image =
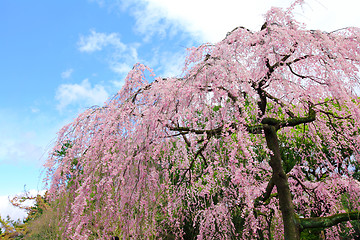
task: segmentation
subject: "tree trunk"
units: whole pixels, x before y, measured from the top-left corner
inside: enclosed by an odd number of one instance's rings
[[[280,209],[282,216],[284,227],[285,240],[300,240],[300,224],[296,216],[293,204],[289,186],[288,179],[283,169],[281,157],[280,153],[280,149],[275,126],[264,124],[264,131],[268,148],[272,151],[270,162],[270,165],[273,171],[273,177],[274,183],[277,189],[279,200]]]

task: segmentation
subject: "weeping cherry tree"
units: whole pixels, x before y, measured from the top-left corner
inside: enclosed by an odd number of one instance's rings
[[[359,144],[360,115],[359,80],[360,46],[360,28],[346,28],[330,32],[308,30],[293,18],[292,11],[296,4],[287,9],[272,8],[267,14],[261,30],[254,32],[241,26],[228,33],[223,40],[215,44],[206,44],[190,49],[181,77],[154,77],[152,69],[137,63],[129,73],[122,89],[103,106],[88,109],[60,131],[56,145],[47,162],[50,195],[53,202],[65,202],[61,226],[63,237],[74,239],[109,239],[112,235],[125,239],[300,239],[301,232],[320,227],[327,239],[340,239],[344,227],[351,233],[353,223],[360,219]]]

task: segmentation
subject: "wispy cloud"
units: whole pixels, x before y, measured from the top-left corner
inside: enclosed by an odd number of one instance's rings
[[[60,121],[58,117],[46,114],[44,111],[39,111],[35,107],[32,111],[37,113],[33,113],[28,116],[23,113],[19,113],[12,109],[0,109],[0,154],[0,164],[12,165],[20,167],[22,166],[41,167],[43,158],[48,150],[48,145],[57,132],[59,128],[57,121]],[[27,111],[31,111],[31,106]]]
[[[136,29],[141,33],[148,38],[155,34],[164,35],[180,29],[191,34],[195,40],[196,39],[200,42],[216,42],[221,40],[225,37],[226,33],[239,26],[243,26],[255,31],[259,30],[264,21],[263,16],[272,6],[285,8],[289,7],[292,1],[276,0],[269,1],[265,0],[242,1],[236,0],[222,0],[220,5],[218,1],[198,0],[197,1],[191,0],[174,1],[164,0],[123,0],[122,8],[131,11],[136,20]],[[300,21],[306,23],[310,29],[321,29],[326,31],[330,31],[347,26],[359,26],[360,16],[357,10],[360,6],[360,2],[356,2],[352,0],[344,0],[340,3],[334,0],[321,1],[317,0],[308,0],[303,8],[297,8],[294,13],[296,18]]]
[[[0,162],[3,163],[17,163],[17,164],[33,162],[33,164],[37,163],[33,161],[37,161],[40,165],[40,160],[45,150],[41,147],[26,140],[20,141],[16,140],[16,142],[10,139],[5,140],[1,140],[0,143],[1,143],[0,150]]]
[[[182,70],[183,68],[186,55],[186,51],[171,52],[167,51],[161,51],[157,48],[153,48],[155,49],[152,49],[153,54],[152,58],[148,61],[147,60],[146,64],[153,67],[157,74],[158,74],[164,77],[168,77],[179,76],[182,74]]]
[[[238,26],[242,25],[251,28],[258,29],[262,24],[262,15],[273,5],[289,6],[289,3],[284,1],[276,0],[270,2],[266,0],[258,0],[243,2],[245,1],[223,0],[220,5],[217,1],[197,0],[199,1],[187,0],[178,1],[158,0],[141,0],[133,1],[131,5],[129,0],[125,0],[127,9],[131,10],[136,20],[136,30],[145,36],[150,37],[155,34],[162,36],[172,35],[176,33],[180,30],[189,33],[192,37],[200,42],[215,42],[220,40],[225,36],[227,32]]]
[[[67,69],[67,70],[61,73],[61,77],[64,79],[70,78],[71,76],[74,71],[73,69]]]
[[[35,107],[30,107],[30,109],[32,113],[36,113],[40,112],[40,109]]]
[[[113,52],[110,58],[109,64],[110,68],[113,72],[117,73],[122,77],[126,76],[126,75],[133,66],[134,64],[139,62],[143,62],[145,60],[139,59],[137,49],[140,45],[135,43],[133,44],[129,44],[126,49],[126,51],[117,51]]]
[[[135,29],[137,31],[145,36],[145,41],[147,41],[156,34],[163,38],[169,35],[173,35],[178,32],[180,26],[178,23],[180,22],[172,22],[173,19],[169,17],[168,13],[168,9],[162,6],[162,4],[155,1],[146,1],[135,1],[132,3],[136,6],[132,10],[132,14],[135,18],[136,22]],[[130,6],[129,1],[127,6]]]
[[[83,52],[90,53],[97,51],[105,51],[107,47],[111,51],[106,51],[105,59],[107,59],[109,67],[113,72],[118,74],[120,78],[124,78],[130,69],[138,62],[144,62],[139,59],[138,54],[139,43],[132,43],[126,44],[121,41],[118,33],[106,33],[96,32],[95,30],[91,30],[89,35],[85,36],[80,36],[78,43],[79,51]]]
[[[41,164],[41,159],[45,151],[45,150],[41,145],[39,141],[41,137],[37,133],[37,131],[29,129],[25,130],[18,126],[14,125],[11,121],[16,121],[21,122],[16,118],[10,116],[2,115],[4,116],[1,122],[5,124],[5,126],[0,127],[1,136],[0,141],[0,164],[6,164],[23,165],[30,164],[34,166],[38,165],[39,167]],[[30,121],[25,121],[28,123],[20,122],[26,126]],[[38,117],[33,117],[38,120]]]
[[[110,67],[114,72],[120,74],[124,74],[130,71],[131,69],[130,65],[126,64],[128,63],[120,62],[113,62]]]
[[[113,33],[107,34],[103,33],[99,33],[94,30],[90,30],[90,35],[86,36],[81,35],[79,40],[78,42],[79,50],[82,52],[87,52],[89,53],[102,50],[105,47],[110,45],[114,47],[119,51],[123,51],[126,50],[126,45],[122,43],[117,33]]]
[[[103,7],[105,3],[105,0],[87,0],[90,2],[95,2],[101,7]]]
[[[80,84],[63,84],[59,86],[56,92],[56,96],[55,97],[58,102],[57,109],[61,111],[69,105],[80,105],[84,107],[89,107],[95,105],[102,105],[107,99],[109,95],[107,91],[105,90],[104,86],[97,84],[92,86],[88,79],[84,79]]]

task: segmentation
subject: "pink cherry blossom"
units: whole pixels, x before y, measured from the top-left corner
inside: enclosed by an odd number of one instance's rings
[[[257,33],[242,27],[234,29],[219,43],[203,45],[189,50],[182,77],[176,78],[157,77],[155,81],[149,83],[145,76],[153,74],[152,69],[137,63],[129,73],[122,89],[102,107],[91,108],[82,113],[71,123],[59,131],[57,142],[46,164],[52,202],[61,204],[65,200],[69,203],[61,213],[64,237],[72,239],[108,239],[112,236],[118,236],[122,239],[156,239],[171,236],[177,239],[270,239],[300,239],[300,232],[316,226],[327,228],[323,233],[326,239],[341,239],[340,222],[347,222],[347,228],[351,228],[350,220],[356,220],[360,210],[359,155],[360,134],[359,66],[360,58],[360,28],[348,28],[328,33],[318,30],[309,30],[292,18],[293,5],[288,9],[272,8],[265,16],[265,24]],[[58,154],[66,142],[70,144],[63,155]]]

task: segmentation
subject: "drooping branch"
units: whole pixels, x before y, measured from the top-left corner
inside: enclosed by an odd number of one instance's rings
[[[290,174],[287,176],[290,177],[297,181],[297,182],[308,195],[309,193],[309,196],[311,196],[315,198],[316,198],[316,193],[315,195],[314,190],[318,187],[316,187],[312,189],[308,187],[305,186],[302,181],[295,176],[296,175]]]
[[[142,93],[150,89],[154,84],[158,82],[158,81],[156,78],[154,81],[148,84],[143,87],[138,89],[134,94],[130,96],[131,97],[127,99],[130,100],[131,100],[132,103],[135,103],[137,96]],[[162,78],[163,81],[165,81],[168,79],[166,78]]]
[[[209,141],[205,142],[203,146],[196,151],[197,152],[192,154],[194,154],[194,157],[190,163],[189,166],[182,175],[181,179],[178,184],[178,188],[185,179],[187,173],[189,172],[190,176],[190,180],[191,178],[191,170],[195,162],[199,155],[200,156],[203,158],[205,164],[207,165],[206,159],[202,153],[205,149],[207,146],[208,142]],[[191,144],[187,139],[185,135],[183,135],[183,137],[186,143],[190,148]],[[208,136],[208,140],[212,137]]]
[[[269,182],[266,188],[266,190],[264,194],[260,200],[263,201],[265,201],[270,198],[271,194],[272,191],[275,185],[273,177],[272,177]]]
[[[356,211],[352,211],[354,212],[334,214],[330,216],[324,217],[304,218],[300,218],[300,224],[303,231],[303,229],[314,228],[325,228],[333,226],[339,224],[339,223],[348,221],[353,220],[360,220],[360,212]]]
[[[268,69],[267,73],[266,74],[261,80],[256,87],[256,85],[253,86],[257,92],[259,96],[259,100],[258,105],[261,112],[262,117],[265,113],[266,108],[267,104],[267,96],[263,88],[266,84],[275,70],[280,66],[283,66],[285,63],[295,51],[297,47],[297,43],[294,43],[294,48],[290,50],[290,54],[283,56],[281,60],[275,63],[274,65],[270,65],[270,61],[267,57],[265,60],[265,64]]]
[[[290,64],[287,64],[288,67],[291,73],[298,77],[302,79],[306,79],[306,78],[310,79],[315,82],[319,84],[320,85],[327,85],[327,83],[325,82],[321,82],[320,80],[324,80],[322,79],[319,80],[319,78],[317,80],[316,77],[308,75],[302,75],[298,73],[296,73],[293,69]]]
[[[277,103],[282,107],[285,108],[285,111],[290,117],[295,118],[295,114],[291,111],[288,108],[287,110],[287,106],[279,99],[271,95],[267,92],[264,90],[263,90],[266,96],[267,97]]]
[[[280,120],[273,118],[263,118],[261,122],[261,124],[251,125],[245,125],[246,129],[249,133],[256,134],[261,134],[263,131],[265,123],[267,125],[269,125],[274,126],[277,131],[281,128],[288,127],[293,127],[301,124],[308,123],[315,121],[316,117],[316,112],[311,108],[310,108],[308,116],[302,117],[294,117],[284,120]],[[289,114],[293,114],[290,111]]]
[[[291,118],[281,122],[280,127],[280,128],[285,127],[292,126],[296,126],[301,124],[308,123],[315,121],[316,117],[316,112],[312,109],[309,110],[309,115],[305,117],[303,117]]]
[[[346,116],[342,117],[343,116],[339,116],[331,112],[320,109],[319,112],[320,112],[328,116],[328,118],[330,114],[331,116],[332,117],[338,119],[349,119],[352,115],[350,114]]]
[[[227,92],[229,98],[234,102],[236,102],[237,101],[237,97],[232,94],[229,90],[222,86],[221,86],[218,88]]]
[[[216,128],[212,129],[207,129],[209,130],[203,129],[192,129],[194,128],[176,126],[176,127],[167,125],[169,126],[167,126],[169,130],[178,132],[181,134],[195,133],[196,134],[206,134],[208,137],[217,136],[222,133],[224,129],[224,125],[222,125]],[[235,123],[231,123],[228,127],[231,129],[238,129],[238,125]],[[228,133],[232,133],[232,131],[227,128],[224,130],[228,132]]]
[[[262,119],[262,124],[266,124],[270,125],[275,126],[276,130],[279,130],[280,128],[287,127],[293,127],[301,124],[308,123],[315,121],[316,117],[316,112],[312,109],[310,108],[308,116],[302,117],[290,118],[282,121],[274,118],[266,118]]]
[[[268,183],[268,184],[265,191],[262,195],[255,199],[254,207],[255,206],[256,208],[259,204],[260,206],[260,202],[265,202],[271,197],[271,193],[275,185],[273,176]]]
[[[234,29],[226,34],[226,37],[221,41],[224,41],[232,34],[236,31],[240,29],[243,29],[247,31],[248,33],[253,34],[253,32],[247,28],[243,27],[244,26],[240,26],[235,28]],[[228,43],[229,45],[234,43],[232,42]],[[238,40],[233,41],[235,42]]]
[[[203,134],[205,133],[209,136],[213,136],[221,133],[223,126],[220,126],[220,127],[213,129],[208,130],[198,129],[194,129],[186,127],[170,127],[168,128],[172,131],[176,131],[184,133],[189,133],[189,132],[197,134]]]

